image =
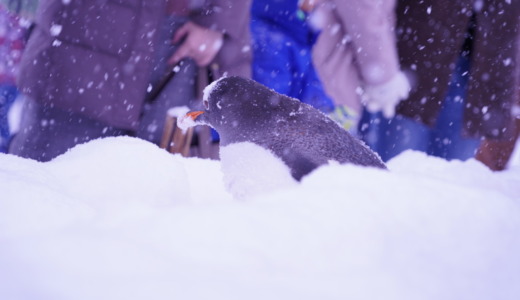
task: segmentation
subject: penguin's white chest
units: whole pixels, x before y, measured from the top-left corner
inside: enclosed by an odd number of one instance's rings
[[[224,182],[229,192],[237,199],[244,199],[264,193],[268,193],[279,189],[293,186],[297,184],[296,180],[291,176],[289,167],[278,157],[269,150],[250,142],[241,142],[220,147],[220,153],[221,167],[223,174]]]

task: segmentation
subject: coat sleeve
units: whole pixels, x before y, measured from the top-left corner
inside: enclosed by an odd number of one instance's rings
[[[352,42],[362,81],[368,84],[378,84],[386,82],[392,78],[399,70],[399,65],[395,35],[395,11],[395,0],[351,0],[347,1],[343,0],[336,0],[335,3],[337,12],[347,33],[346,39]]]
[[[206,0],[204,5],[195,15],[193,19],[196,23],[211,29],[221,31],[224,35],[224,43],[214,62],[218,65],[219,73],[230,75],[237,75],[245,77],[251,77],[251,46],[249,26],[250,20],[250,12],[251,0]]]

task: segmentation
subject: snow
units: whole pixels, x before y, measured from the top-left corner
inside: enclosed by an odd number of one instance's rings
[[[226,188],[220,162],[172,155],[147,142],[127,137],[96,140],[76,147],[51,162],[41,163],[0,153],[0,299],[400,299],[519,299],[520,293],[520,166],[514,165],[505,172],[493,173],[474,160],[449,162],[412,151],[405,152],[388,163],[389,171],[348,165],[333,164],[319,168],[298,183],[244,195],[240,200],[233,198]],[[256,176],[284,176],[268,166],[263,158],[259,158]],[[222,168],[238,178],[240,168]]]
[[[50,34],[53,36],[57,36],[61,33],[62,29],[62,26],[58,24],[52,24],[50,28]]]
[[[221,170],[223,174],[223,181],[226,188],[233,196],[233,198],[241,200],[255,196],[294,186],[297,182],[291,175],[289,167],[279,158],[272,152],[253,143],[247,142],[241,142],[221,147],[220,152]]]
[[[226,77],[222,77],[212,82],[203,89],[203,101],[209,101],[209,97],[212,92],[218,87],[218,82],[224,78]]]
[[[190,110],[188,106],[179,106],[171,108],[167,111],[168,116],[176,118],[177,122],[176,124],[178,128],[180,128],[184,133],[190,127],[195,126],[195,121],[192,119],[186,116],[186,115]]]

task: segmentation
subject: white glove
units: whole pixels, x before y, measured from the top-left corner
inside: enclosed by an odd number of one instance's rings
[[[399,72],[387,82],[379,85],[369,85],[364,88],[364,92],[362,95],[362,101],[369,112],[374,113],[381,111],[386,118],[392,118],[395,114],[395,109],[398,103],[408,97],[411,88],[408,80],[402,72]]]

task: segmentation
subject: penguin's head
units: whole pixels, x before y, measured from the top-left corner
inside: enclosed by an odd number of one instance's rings
[[[277,93],[269,88],[250,79],[234,76],[229,77],[224,77],[207,86],[204,90],[204,95],[203,100],[204,110],[194,111],[188,112],[184,118],[187,120],[182,123],[191,123],[193,125],[208,125],[212,127],[220,134],[221,138],[226,139],[226,136],[233,136],[236,141],[240,140],[240,136],[251,136],[259,128],[269,128],[273,119],[280,118],[284,119],[288,117],[290,111],[297,110],[300,102],[296,100]]]
[[[224,77],[220,79],[213,82],[206,87],[203,92],[203,98],[202,102],[203,104],[204,110],[195,111],[191,111],[186,114],[185,118],[188,119],[187,122],[196,125],[208,125],[214,128],[219,125],[224,118],[223,114],[227,113],[223,108],[221,99],[216,99],[217,97],[211,95],[218,89],[222,89],[222,81],[226,78]]]

